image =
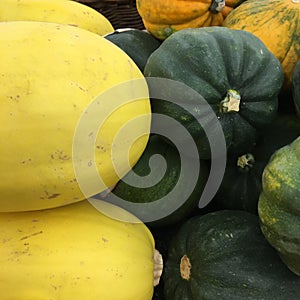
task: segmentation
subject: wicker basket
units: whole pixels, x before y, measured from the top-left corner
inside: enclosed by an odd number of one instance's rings
[[[142,19],[138,13],[136,6],[136,0],[104,0],[100,1],[94,0],[75,0],[78,2],[82,3],[91,7],[96,10],[102,14],[111,22],[112,26],[116,29],[122,28],[126,28],[145,29]]]

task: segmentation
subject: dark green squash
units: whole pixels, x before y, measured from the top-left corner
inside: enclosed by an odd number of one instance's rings
[[[264,170],[262,180],[262,192],[259,197],[258,208],[262,231],[269,243],[277,250],[285,264],[294,272],[300,276],[300,136],[291,143],[281,148],[274,153]]]
[[[272,154],[280,148],[291,142],[300,135],[300,121],[295,114],[280,113],[271,123],[261,130],[257,143],[253,149],[246,153],[233,155],[228,155],[226,164],[226,168],[222,182],[216,195],[211,204],[217,209],[236,209],[245,210],[257,214],[257,206],[262,187],[262,173]]]
[[[257,138],[257,130],[261,128],[272,121],[276,115],[278,107],[278,94],[283,82],[283,72],[279,61],[265,46],[257,37],[250,33],[244,31],[212,26],[208,27],[184,29],[173,34],[160,45],[150,56],[145,67],[144,73],[145,77],[159,77],[171,79],[185,84],[194,90],[195,94],[183,92],[179,96],[182,102],[190,106],[188,112],[177,105],[161,99],[152,99],[152,112],[167,115],[177,120],[187,128],[197,143],[201,159],[210,158],[210,146],[204,129],[206,125],[213,131],[215,126],[205,108],[208,103],[221,123],[225,137],[227,150],[232,153],[240,153],[254,146]],[[191,111],[197,114],[205,123],[202,127],[197,120],[192,116]],[[203,103],[203,97],[207,102]]]
[[[292,92],[294,104],[295,104],[296,112],[300,118],[300,59],[296,64],[293,71],[292,82]]]
[[[277,300],[298,299],[300,292],[300,278],[291,272],[280,259],[276,251],[268,244],[260,230],[258,216],[244,211],[224,210],[206,214],[201,216],[196,216],[187,221],[179,230],[171,242],[168,257],[165,261],[165,266],[163,275],[164,285],[164,292],[166,300],[203,300],[201,299],[212,300],[218,299],[231,300],[243,299],[252,300],[262,299],[267,300]]]
[[[198,206],[200,198],[208,177],[208,170],[204,161],[201,161],[199,174],[194,187],[192,183],[187,181],[183,182],[180,178],[182,170],[180,154],[175,146],[170,144],[160,135],[153,134],[150,137],[148,144],[141,157],[129,173],[125,177],[121,179],[110,194],[106,197],[106,201],[120,205],[123,203],[115,202],[115,196],[126,201],[124,208],[131,210],[130,203],[145,204],[138,209],[130,211],[136,215],[150,227],[160,227],[174,224],[189,216]],[[150,210],[148,205],[159,200],[163,201],[156,208],[163,212],[171,208],[171,212],[165,216],[155,219],[159,215],[157,211]],[[167,165],[164,174],[161,174],[163,168],[163,164],[157,163],[150,165],[151,159],[155,157],[154,155],[160,155]],[[175,185],[178,188],[170,202],[161,199],[170,193],[174,191]],[[146,180],[145,176],[152,175],[157,173],[153,179],[153,183],[145,185]],[[191,170],[195,163],[193,159],[186,157],[186,163]],[[130,184],[128,178],[131,178],[135,174],[139,175],[134,180],[133,184]]]
[[[153,36],[144,30],[134,29],[128,28],[130,29],[121,29],[114,32],[105,36],[104,37],[116,45],[123,50],[126,54],[132,58],[141,71],[143,71],[148,58],[152,52],[160,46],[160,42]]]

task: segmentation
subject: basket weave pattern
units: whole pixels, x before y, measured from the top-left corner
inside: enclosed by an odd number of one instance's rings
[[[145,29],[142,19],[138,13],[136,6],[136,0],[131,0],[133,1],[127,0],[99,0],[81,0],[77,1],[89,6],[102,14],[111,22],[112,26],[116,29],[122,28],[126,28]]]

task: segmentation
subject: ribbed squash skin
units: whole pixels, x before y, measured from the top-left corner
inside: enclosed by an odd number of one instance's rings
[[[109,20],[103,15],[97,11],[85,5],[74,1],[62,0],[1,0],[0,5],[0,21],[30,21],[51,22],[71,25],[85,29],[98,34],[103,35],[113,32],[114,29]]]
[[[277,114],[278,102],[278,95],[283,82],[283,72],[279,61],[254,34],[241,30],[232,30],[228,28],[217,26],[184,29],[173,34],[160,45],[150,56],[145,67],[144,73],[145,77],[161,77],[184,83],[197,92],[179,91],[178,97],[182,98],[182,103],[188,105],[190,110],[194,112],[204,125],[212,123],[211,116],[206,110],[203,97],[213,110],[221,123],[226,141],[228,151],[232,153],[240,153],[247,150],[255,144],[257,137],[257,129],[262,127],[271,122]],[[167,115],[175,119],[186,127],[194,138],[198,146],[200,158],[210,158],[210,146],[203,128],[192,115],[173,103],[152,99],[151,104],[153,112]],[[241,97],[238,110],[224,111],[220,109],[228,90],[236,90]],[[214,128],[212,124],[209,128]]]
[[[5,126],[1,126],[0,133],[2,147],[0,151],[0,211],[16,211],[40,209],[54,207],[82,200],[104,190],[118,181],[135,163],[142,153],[147,143],[150,126],[151,111],[147,85],[141,72],[132,60],[124,52],[101,36],[73,26],[43,22],[18,21],[14,22],[0,22],[0,46],[1,50],[0,65],[1,72],[0,81],[0,118]],[[132,86],[121,92],[127,99],[120,98],[118,94],[111,94],[115,101],[104,102],[98,98],[99,106],[94,99],[112,86],[134,79],[141,79],[139,90],[144,96],[137,101],[133,101],[136,89]],[[116,134],[128,121],[142,115],[136,130],[128,129],[138,139],[134,142],[128,138],[116,138]],[[99,124],[92,125],[88,122],[79,122],[85,110],[92,115],[88,108],[91,103],[96,103],[99,113],[88,120],[99,120]],[[77,181],[80,175],[85,174],[83,180],[89,183],[96,182],[93,188],[83,192]],[[90,168],[95,168],[103,181],[102,185],[98,176],[93,178],[89,172]],[[90,141],[94,141],[91,147],[93,154],[89,155],[85,150]],[[89,133],[83,131],[75,141],[79,128],[90,128]],[[108,113],[119,100],[121,105],[112,114]],[[129,155],[124,156],[125,149],[130,150]],[[140,136],[140,129],[146,133]],[[114,146],[114,155],[110,152]],[[120,171],[116,174],[116,166]]]
[[[295,65],[300,57],[300,4],[298,1],[288,0],[247,0],[234,10],[226,19],[222,25],[234,29],[242,29],[250,32],[254,34],[262,40],[268,48],[279,60],[281,62],[285,78],[285,83],[284,88],[287,89],[291,88],[292,73]]]
[[[248,212],[227,210],[209,213],[202,216],[196,216],[183,224],[172,240],[169,249],[168,258],[165,262],[165,270],[163,275],[164,283],[164,292],[166,300],[174,300],[191,299],[195,300],[236,299],[247,299],[255,300],[259,299],[272,300],[298,299],[300,291],[300,278],[288,270],[282,262],[273,248],[268,244],[260,230],[258,217]],[[190,264],[190,269],[184,266],[188,257]]]
[[[278,251],[282,259],[291,270],[300,276],[300,185],[300,136],[291,143],[281,148],[274,153],[264,170],[262,180],[263,188],[259,199],[258,210],[261,222],[261,229],[269,243]]]
[[[292,84],[292,95],[296,111],[296,112],[299,118],[300,116],[300,60],[298,60],[293,71]]]
[[[262,188],[262,173],[270,158],[273,153],[280,148],[290,143],[300,135],[300,121],[295,114],[280,113],[274,121],[259,131],[260,135],[255,146],[247,152],[237,155],[228,155],[226,169],[222,182],[216,195],[212,202],[215,209],[239,209],[248,211],[257,214],[257,207],[258,201]]]
[[[157,38],[163,40],[165,39],[173,33],[184,28],[191,28],[209,26],[220,26],[230,11],[242,1],[234,0],[225,1],[225,5],[220,12],[212,11],[209,9],[213,2],[210,0],[182,1],[178,0],[167,0],[163,1],[157,0],[137,0],[137,9],[147,30]]]
[[[142,300],[151,299],[153,292],[153,268],[154,240],[151,233],[143,223],[132,223],[122,222],[108,216],[97,210],[87,200],[81,202],[57,208],[30,212],[0,213],[1,230],[0,235],[0,292],[2,300],[19,299],[26,300],[41,299],[55,299],[72,300],[87,299],[94,300],[98,299],[105,300],[127,300],[131,299]],[[134,221],[134,217],[119,208],[112,208],[111,211],[116,211]]]

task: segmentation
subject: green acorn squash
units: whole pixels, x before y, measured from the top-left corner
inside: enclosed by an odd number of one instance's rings
[[[293,99],[295,106],[297,115],[300,117],[300,59],[296,64],[293,71],[292,82],[292,91]]]
[[[274,153],[264,170],[262,180],[262,192],[259,197],[258,208],[259,215],[261,222],[261,229],[269,243],[277,250],[285,264],[296,274],[300,275],[300,136],[291,143],[281,148]]]
[[[191,218],[178,231],[171,242],[168,258],[164,260],[165,266],[163,276],[165,300],[180,300],[184,299],[203,300],[227,299],[275,300],[297,299],[300,294],[300,278],[291,272],[280,259],[277,253],[267,242],[260,230],[258,216],[244,211],[222,210]]]
[[[274,120],[278,107],[278,94],[283,82],[283,72],[279,61],[265,46],[257,37],[250,33],[242,30],[233,30],[223,27],[208,27],[184,29],[174,33],[161,44],[150,56],[145,67],[144,73],[145,77],[159,77],[171,79],[185,84],[194,90],[199,96],[188,94],[184,90],[180,95],[182,103],[188,103],[191,110],[206,124],[202,125],[188,112],[173,103],[153,98],[151,104],[153,113],[165,114],[177,120],[187,128],[197,143],[201,159],[210,158],[210,148],[204,128],[208,126],[213,131],[215,126],[210,121],[210,116],[207,112],[207,108],[201,99],[205,99],[219,119],[225,135],[227,150],[232,153],[239,153],[248,149],[255,144],[257,137],[257,129],[262,127]]]
[[[104,37],[116,45],[124,51],[127,55],[131,57],[133,61],[134,61],[141,71],[143,71],[147,60],[150,55],[155,49],[159,47],[160,43],[156,38],[144,30],[134,29],[128,28],[130,29],[122,29],[117,30],[112,33],[105,36]]]
[[[182,168],[180,155],[176,147],[167,142],[162,136],[156,134],[152,134],[142,155],[138,161],[133,167],[118,183],[111,192],[104,200],[116,204],[120,202],[115,202],[115,196],[126,201],[124,207],[136,215],[151,228],[167,226],[178,222],[188,217],[197,207],[206,182],[208,177],[208,170],[204,161],[201,161],[199,175],[195,186],[188,182],[180,179]],[[166,214],[159,219],[157,210],[152,211],[147,204],[153,203],[159,200],[162,201],[158,207],[159,211],[165,211]],[[163,174],[160,173],[163,166],[160,162],[151,164],[151,160],[156,155],[160,155],[166,164],[166,168]],[[195,161],[190,158],[185,158],[189,168],[192,168]],[[129,203],[138,204],[146,204],[133,211]],[[165,197],[171,194],[169,193],[174,192],[170,203]],[[146,177],[152,174],[152,179],[147,180],[149,181],[145,187]],[[135,174],[139,176],[132,182],[128,181]],[[176,186],[177,192],[173,191]],[[168,210],[174,206],[169,213]],[[123,205],[123,202],[117,205]]]
[[[222,182],[214,199],[211,204],[217,209],[239,209],[248,211],[257,214],[257,206],[262,187],[261,177],[264,169],[273,153],[280,148],[291,142],[300,135],[300,121],[295,114],[287,114],[280,113],[276,119],[260,131],[260,136],[255,147],[248,152],[235,155],[228,155],[226,164],[226,168]]]

